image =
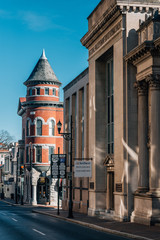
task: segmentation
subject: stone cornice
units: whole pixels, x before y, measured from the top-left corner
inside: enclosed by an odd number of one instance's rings
[[[117,1],[116,4],[112,4],[106,11],[89,30],[82,38],[81,41],[82,45],[86,47],[87,48],[107,29],[115,20],[117,18],[121,15],[126,13],[127,12],[142,12],[142,13],[146,12],[151,13],[155,8],[159,10],[160,10],[160,3],[151,4],[136,2],[128,3],[128,1]],[[92,12],[95,12],[96,8],[95,10]]]
[[[159,49],[160,47],[160,37],[158,38],[154,41],[154,43],[155,47]]]
[[[63,103],[62,102],[50,101],[28,101],[23,103],[22,102],[23,107],[27,107],[31,106],[34,107],[32,106],[36,107],[45,106],[50,106],[59,108],[63,108]]]
[[[87,49],[92,43],[92,42],[96,40],[106,29],[107,28],[114,22],[116,18],[117,18],[121,15],[121,11],[120,11],[118,6],[116,5],[111,5],[109,9],[107,9],[107,10],[98,21],[96,24],[94,24],[92,28],[82,37],[81,41],[82,45],[84,45]]]
[[[137,60],[143,56],[147,53],[152,51],[153,49],[154,51],[154,45],[153,41],[145,41],[145,42],[135,48],[124,57],[125,61],[133,63],[133,62]]]
[[[28,81],[24,82],[24,85],[28,86],[27,87],[31,85],[31,86],[35,86],[36,88],[36,85],[43,84],[48,85],[46,84],[53,85],[61,86],[61,83],[59,82],[54,81],[50,80],[52,81],[48,80],[47,81],[43,80],[31,80],[33,81]]]

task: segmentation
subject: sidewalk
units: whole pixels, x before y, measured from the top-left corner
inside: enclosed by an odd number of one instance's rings
[[[148,226],[127,222],[119,222],[112,220],[101,219],[97,217],[91,217],[84,214],[78,213],[73,212],[74,219],[67,218],[68,214],[68,212],[63,210],[60,210],[60,214],[58,217],[56,209],[50,209],[38,210],[34,209],[32,212],[43,214],[61,219],[67,221],[68,221],[92,228],[96,230],[102,231],[129,238],[134,239],[139,239],[148,240],[152,239],[156,240],[160,240],[160,226]]]
[[[63,210],[60,210],[60,214],[58,217],[57,213],[57,209],[54,209],[53,207],[41,205],[38,205],[33,208],[32,212],[46,215],[61,219],[62,220],[71,222],[85,226],[100,231],[111,233],[115,235],[122,236],[126,237],[130,239],[145,240],[160,240],[160,225],[154,226],[146,226],[144,225],[127,222],[119,222],[112,220],[101,219],[97,217],[91,217],[84,214],[73,212],[74,219],[67,218],[68,214],[68,212]],[[14,202],[7,199],[4,201],[15,206]],[[28,204],[24,204],[26,205],[20,205],[23,206],[32,206]]]

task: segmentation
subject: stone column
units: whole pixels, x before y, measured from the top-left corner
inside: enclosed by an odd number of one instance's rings
[[[32,185],[32,205],[37,205],[37,185]]]
[[[151,144],[150,149],[151,147],[150,162],[150,192],[153,193],[159,193],[160,195],[160,75],[150,75],[148,78],[149,86],[150,84],[151,104]]]
[[[149,168],[148,149],[147,145],[148,135],[148,93],[147,84],[145,81],[141,81],[136,83],[136,86],[138,90],[138,145],[139,149],[138,160],[138,188],[136,192],[144,192],[148,191],[149,187]]]

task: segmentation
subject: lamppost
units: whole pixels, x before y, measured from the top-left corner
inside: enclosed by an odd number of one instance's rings
[[[16,158],[17,156],[17,163],[16,176],[16,182],[15,195],[15,203],[18,204],[18,164],[19,160],[18,162],[19,154],[19,148],[18,150]]]
[[[30,203],[32,203],[32,167],[33,157],[33,153],[32,142],[29,143],[30,149]]]
[[[61,134],[66,141],[70,141],[70,180],[69,178],[70,182],[70,187],[69,202],[69,207],[68,218],[73,218],[72,207],[72,114],[71,116],[71,129],[69,133],[61,133],[62,122],[61,124],[60,119],[58,123],[57,122],[58,133]]]

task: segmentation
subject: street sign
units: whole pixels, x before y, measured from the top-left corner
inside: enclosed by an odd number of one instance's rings
[[[52,154],[51,157],[51,177],[55,179],[60,178],[65,179],[66,177],[66,154]]]
[[[83,161],[75,161],[74,164],[74,177],[92,177],[92,163],[89,159],[89,161],[81,160]]]

